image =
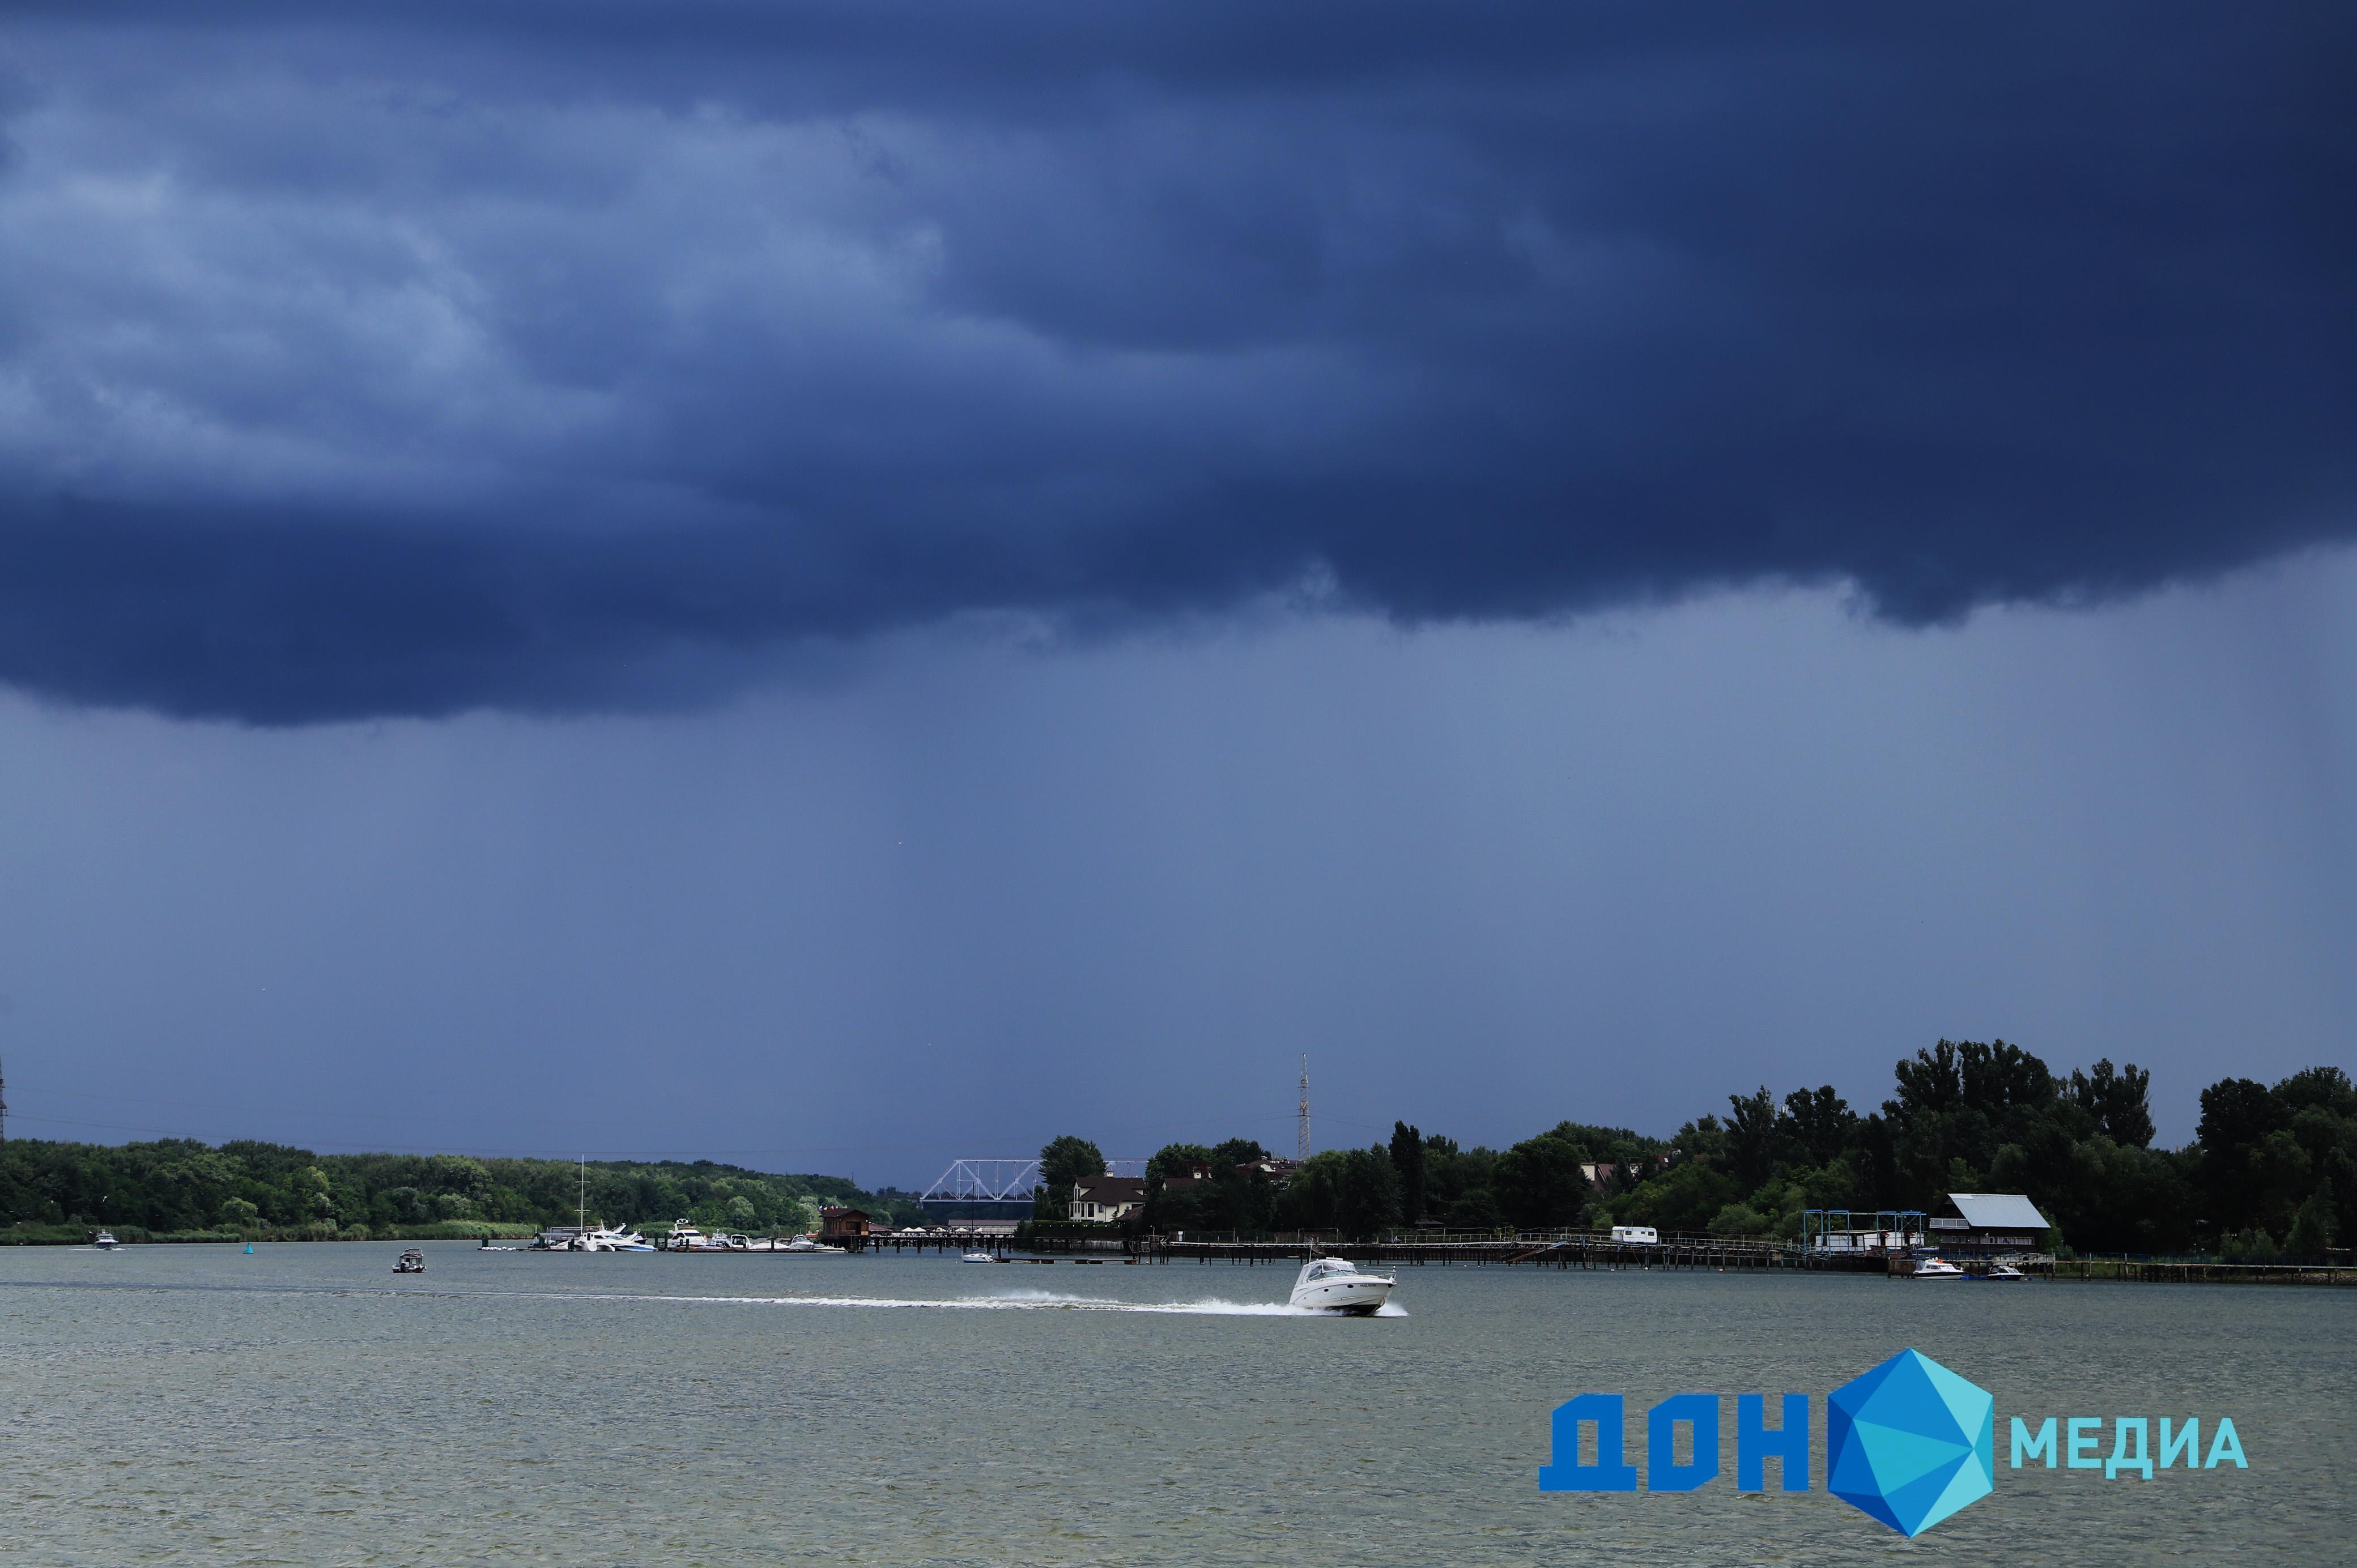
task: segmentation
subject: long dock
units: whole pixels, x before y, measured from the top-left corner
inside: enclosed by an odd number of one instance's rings
[[[1804,1253],[1781,1242],[1702,1236],[1670,1235],[1652,1243],[1614,1241],[1608,1233],[1573,1233],[1565,1235],[1437,1240],[1401,1238],[1359,1242],[1317,1242],[1314,1254],[1366,1262],[1411,1266],[1528,1266],[1590,1270],[1706,1270],[1726,1272],[1789,1269],[1853,1273],[1879,1273],[1885,1268],[1881,1257]],[[1142,1238],[1140,1256],[1154,1262],[1192,1260],[1200,1263],[1297,1264],[1313,1254],[1312,1242],[1190,1240]]]
[[[1760,1271],[1781,1269],[1869,1273],[1885,1272],[1880,1255],[1806,1252],[1785,1242],[1674,1233],[1651,1243],[1614,1241],[1608,1232],[1528,1232],[1509,1236],[1409,1237],[1364,1241],[1310,1240],[1188,1240],[1153,1235],[1127,1238],[1108,1234],[1046,1234],[1023,1238],[895,1231],[830,1239],[856,1252],[982,1251],[1007,1258],[1025,1253],[1165,1264],[1190,1260],[1201,1264],[1296,1266],[1315,1255],[1408,1266],[1532,1266],[1561,1269]]]
[[[2233,1263],[2196,1260],[2115,1258],[2085,1258],[2058,1261],[2053,1266],[2054,1278],[2073,1280],[2180,1283],[2275,1283],[2357,1286],[2357,1268],[2344,1264]]]
[[[1402,1266],[1529,1266],[1566,1270],[1705,1270],[1716,1272],[1803,1271],[1907,1277],[1912,1255],[1808,1251],[1789,1242],[1673,1232],[1652,1243],[1615,1241],[1608,1232],[1538,1232],[1403,1237],[1371,1240],[1200,1239],[1096,1232],[1012,1236],[913,1230],[828,1238],[852,1252],[986,1252],[1005,1262],[1043,1263],[1060,1257],[1076,1262],[1168,1263],[1177,1262],[1295,1267],[1314,1255]],[[2357,1286],[2357,1266],[2287,1263],[2226,1263],[2200,1260],[2080,1258],[2060,1260],[2034,1253],[2013,1260],[2031,1279],[2191,1283],[2280,1283]],[[1957,1257],[1968,1275],[1987,1273],[1986,1260]]]

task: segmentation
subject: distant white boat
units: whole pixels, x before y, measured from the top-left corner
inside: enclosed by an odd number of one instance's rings
[[[780,1251],[807,1254],[846,1255],[846,1249],[815,1240],[807,1236],[796,1236],[778,1245],[776,1250]]]
[[[1911,1278],[1921,1280],[1961,1279],[1967,1277],[1964,1270],[1953,1263],[1936,1257],[1926,1257],[1916,1260]]]
[[[1993,1264],[1986,1278],[1993,1282],[2025,1282],[2028,1277],[2022,1271],[2009,1263],[1998,1262]]]
[[[962,1255],[962,1262],[972,1263],[992,1263],[998,1261],[994,1255],[985,1252],[974,1252],[969,1251]]]
[[[1341,1259],[1314,1259],[1299,1273],[1290,1297],[1291,1306],[1347,1315],[1370,1316],[1383,1305],[1395,1283],[1394,1278],[1362,1273],[1353,1264]]]
[[[688,1219],[683,1218],[674,1222],[663,1239],[662,1250],[679,1251],[713,1251],[728,1250],[726,1239],[708,1236]]]
[[[116,1249],[120,1244],[118,1240],[111,1231],[101,1230],[93,1239],[91,1245],[99,1250],[109,1251]]]

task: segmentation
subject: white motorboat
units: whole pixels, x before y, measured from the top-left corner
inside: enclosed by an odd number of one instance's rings
[[[775,1250],[780,1251],[807,1254],[845,1255],[846,1249],[818,1241],[807,1236],[796,1236],[779,1244]]]
[[[426,1271],[426,1263],[421,1250],[413,1248],[402,1252],[393,1266],[393,1272],[405,1273],[421,1273]]]
[[[962,1255],[962,1262],[971,1263],[992,1263],[998,1261],[992,1253],[969,1251]]]
[[[1315,1259],[1302,1268],[1290,1295],[1290,1306],[1331,1313],[1361,1316],[1372,1315],[1383,1305],[1395,1283],[1395,1278],[1363,1273],[1351,1263],[1341,1259]]]
[[[659,1250],[634,1231],[608,1228],[601,1226],[577,1234],[573,1240],[573,1250],[603,1252],[651,1252]]]
[[[111,1231],[101,1230],[92,1240],[91,1245],[98,1250],[110,1251],[116,1249],[120,1244],[116,1237]]]
[[[1964,1270],[1955,1264],[1934,1256],[1917,1258],[1910,1277],[1919,1280],[1962,1279],[1968,1277]]]
[[[708,1237],[688,1219],[683,1218],[675,1221],[662,1240],[662,1250],[679,1251],[714,1251],[729,1250],[726,1238]]]
[[[1989,1273],[1986,1277],[1992,1282],[2025,1282],[2028,1277],[2021,1270],[2007,1262],[1998,1262],[1993,1263]]]

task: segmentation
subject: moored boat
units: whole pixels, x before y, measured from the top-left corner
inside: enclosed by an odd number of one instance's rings
[[[846,1249],[819,1241],[808,1236],[795,1236],[778,1245],[775,1251],[804,1254],[845,1255]]]
[[[1934,1256],[1916,1258],[1910,1277],[1919,1280],[1952,1280],[1967,1278],[1965,1271],[1956,1264]]]
[[[662,1250],[676,1251],[726,1251],[726,1241],[708,1237],[689,1219],[683,1218],[675,1220],[661,1242]]]
[[[1290,1296],[1290,1306],[1334,1314],[1365,1316],[1373,1314],[1384,1305],[1395,1283],[1395,1278],[1363,1273],[1353,1264],[1342,1259],[1314,1259],[1301,1270]]]

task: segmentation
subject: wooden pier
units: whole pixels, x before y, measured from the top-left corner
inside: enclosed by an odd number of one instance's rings
[[[1880,1273],[1884,1262],[1878,1257],[1807,1253],[1784,1242],[1673,1233],[1651,1243],[1614,1241],[1608,1232],[1573,1232],[1445,1240],[1399,1238],[1357,1242],[1183,1240],[1155,1237],[1139,1239],[1139,1252],[1147,1262],[1295,1265],[1314,1255],[1405,1266],[1530,1266],[1565,1270],[1700,1270],[1722,1273],[1802,1269],[1828,1272]]]
[[[1025,1253],[1103,1262],[1296,1266],[1316,1255],[1406,1266],[1532,1266],[1561,1269],[1706,1270],[1717,1272],[1784,1270],[1878,1273],[1886,1266],[1880,1255],[1807,1253],[1787,1242],[1672,1233],[1652,1243],[1614,1241],[1607,1232],[1525,1232],[1512,1235],[1476,1234],[1441,1238],[1397,1237],[1375,1240],[1193,1239],[1145,1235],[1051,1233],[1022,1238],[914,1232],[877,1233],[833,1240],[856,1252],[986,1251],[1013,1262]]]
[[[2357,1268],[2343,1264],[2233,1263],[2195,1260],[2088,1258],[2058,1261],[2053,1266],[2054,1277],[2067,1280],[2181,1283],[2259,1283],[2357,1286]]]
[[[986,1252],[1004,1262],[1215,1263],[1296,1267],[1314,1255],[1401,1266],[1532,1267],[1578,1270],[1841,1273],[1905,1279],[1913,1267],[1911,1255],[1807,1251],[1791,1242],[1671,1232],[1653,1243],[1615,1241],[1609,1232],[1461,1233],[1352,1241],[1309,1239],[1258,1240],[1122,1235],[1116,1232],[1049,1233],[1023,1237],[914,1230],[829,1238],[852,1252]],[[2357,1285],[2357,1268],[2342,1265],[2220,1263],[2197,1260],[2067,1259],[2032,1253],[2010,1259],[2032,1280]],[[1953,1259],[1971,1276],[1987,1273],[1988,1260],[1961,1257]]]

